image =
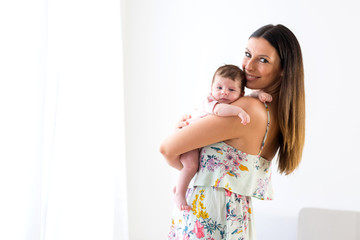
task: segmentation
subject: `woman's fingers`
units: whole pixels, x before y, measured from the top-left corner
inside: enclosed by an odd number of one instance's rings
[[[177,127],[175,128],[180,129],[190,124],[188,122],[187,120],[191,118],[191,115],[187,114],[183,115],[177,124]]]
[[[181,118],[180,122],[181,121],[185,121],[191,118],[191,115],[187,114],[184,114]]]

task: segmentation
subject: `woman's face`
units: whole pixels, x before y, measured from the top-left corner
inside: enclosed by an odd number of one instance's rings
[[[266,39],[262,38],[253,38],[255,37],[249,39],[245,52],[245,55],[243,61],[242,66],[245,72],[246,80],[246,87],[252,89],[261,89],[265,90],[273,84],[279,78],[282,73],[280,58],[276,50]]]

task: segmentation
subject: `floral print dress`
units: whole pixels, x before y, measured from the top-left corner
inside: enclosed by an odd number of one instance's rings
[[[271,200],[273,193],[271,182],[271,162],[265,159],[260,156],[267,134],[270,118],[268,111],[268,123],[264,139],[258,155],[253,155],[245,153],[223,142],[216,143],[202,148],[200,155],[200,163],[199,170],[193,180],[192,186],[188,189],[186,197],[188,204],[193,208],[189,211],[181,211],[177,208],[175,208],[168,238],[173,240],[194,239],[221,240],[219,239],[234,240],[251,240],[256,239],[251,197],[253,197],[263,200]]]

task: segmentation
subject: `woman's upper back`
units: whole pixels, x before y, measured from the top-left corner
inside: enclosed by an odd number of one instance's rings
[[[235,105],[241,106],[250,116],[250,123],[245,126],[239,124],[235,131],[238,131],[238,136],[227,140],[225,142],[230,145],[240,150],[249,154],[257,155],[261,148],[262,143],[265,140],[264,146],[261,151],[260,155],[266,159],[271,160],[275,155],[279,145],[278,138],[279,133],[279,129],[275,112],[276,110],[276,103],[267,103],[268,111],[263,103],[258,100],[254,98],[248,97],[244,97],[233,103]],[[264,140],[265,134],[268,136]]]

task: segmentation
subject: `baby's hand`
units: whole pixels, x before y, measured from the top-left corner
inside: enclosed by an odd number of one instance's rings
[[[265,103],[266,102],[271,102],[272,100],[272,96],[269,94],[265,92],[261,91],[259,91],[258,97],[260,101]]]
[[[239,117],[242,121],[241,123],[245,125],[250,122],[250,117],[246,112],[242,110],[238,115]]]

